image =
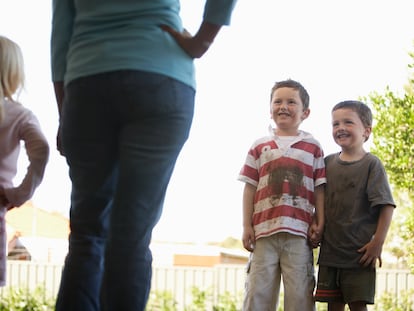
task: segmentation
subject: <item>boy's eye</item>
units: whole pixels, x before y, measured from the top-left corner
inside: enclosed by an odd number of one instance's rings
[[[343,124],[348,125],[353,124],[355,123],[351,120],[345,120],[344,119]],[[340,124],[340,122],[332,122],[332,126],[335,127],[339,126]]]
[[[288,100],[286,103],[287,105],[292,106],[298,104],[293,100]],[[279,105],[283,104],[283,100],[278,100],[278,99],[272,102],[274,103],[272,104]]]

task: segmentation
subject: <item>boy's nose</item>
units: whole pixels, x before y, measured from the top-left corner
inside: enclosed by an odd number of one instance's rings
[[[343,123],[339,123],[337,127],[337,132],[343,132],[345,129],[345,127]]]
[[[280,105],[280,109],[288,110],[287,109],[288,106],[286,102],[281,102]]]

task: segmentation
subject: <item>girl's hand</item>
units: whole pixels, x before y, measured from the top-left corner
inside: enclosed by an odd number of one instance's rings
[[[7,198],[4,194],[0,194],[0,207],[6,207],[8,211],[9,210],[12,209],[14,206],[11,205]]]
[[[0,207],[3,207],[7,205],[8,201],[6,197],[2,194],[0,194]]]
[[[15,207],[9,202],[9,201],[6,196],[3,188],[1,186],[0,188],[0,207],[6,207],[8,211],[9,210],[13,208]]]
[[[8,201],[5,195],[5,193],[3,187],[0,187],[0,207],[6,206],[6,203],[8,203]]]

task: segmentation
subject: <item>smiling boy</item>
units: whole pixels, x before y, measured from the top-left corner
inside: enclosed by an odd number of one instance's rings
[[[395,206],[384,168],[379,159],[372,154],[364,150],[363,145],[369,138],[372,130],[372,113],[367,105],[358,101],[342,101],[332,109],[332,133],[334,141],[341,147],[341,151],[327,156],[325,160],[327,180],[325,196],[325,228],[320,250],[319,261],[318,282],[315,296],[317,301],[328,302],[328,311],[343,311],[347,303],[351,311],[367,311],[367,304],[374,304],[376,272],[375,268],[377,263],[381,266],[381,252],[391,220],[393,212]]]
[[[312,293],[315,285],[314,277],[312,248],[308,242],[308,233],[312,225],[312,233],[317,234],[322,232],[323,224],[323,204],[324,184],[326,183],[322,148],[312,135],[299,129],[300,125],[310,114],[308,93],[300,83],[293,80],[284,80],[276,83],[272,88],[270,114],[277,127],[271,129],[270,135],[256,140],[251,147],[238,179],[245,183],[243,198],[243,245],[251,254],[248,271],[243,311],[277,310],[281,281],[283,277],[284,293],[284,310],[289,311],[299,310],[308,311],[315,309]]]

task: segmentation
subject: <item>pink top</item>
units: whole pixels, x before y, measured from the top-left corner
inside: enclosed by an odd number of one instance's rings
[[[40,125],[35,115],[28,109],[23,106],[19,103],[7,100],[3,101],[4,117],[0,124],[0,187],[4,189],[5,195],[12,206],[19,207],[32,197],[36,189],[42,181],[49,156],[49,146],[47,141],[40,128]],[[24,143],[29,162],[26,174],[19,186],[13,186],[13,179],[17,172],[17,164],[20,151],[20,144],[22,140]]]

